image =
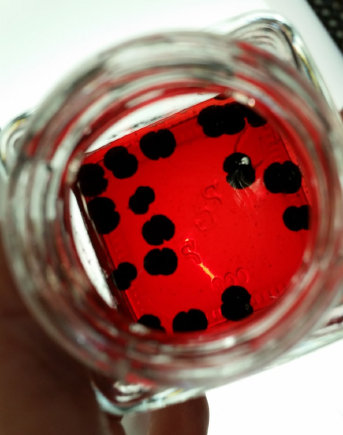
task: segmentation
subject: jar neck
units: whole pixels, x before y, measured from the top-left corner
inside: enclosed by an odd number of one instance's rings
[[[183,32],[142,38],[108,50],[87,63],[61,84],[37,110],[28,123],[6,190],[5,210],[6,230],[4,236],[8,253],[16,253],[12,267],[25,299],[42,323],[61,343],[86,364],[108,375],[126,377],[131,373],[137,373],[158,383],[191,386],[216,385],[257,369],[284,352],[310,330],[334,299],[336,284],[330,284],[330,270],[335,267],[337,255],[341,248],[338,236],[342,229],[342,189],[339,170],[342,158],[342,128],[326,103],[296,71],[271,55],[244,43],[202,32],[188,33]],[[229,329],[221,328],[205,335],[191,334],[164,336],[138,325],[132,325],[101,297],[80,259],[76,246],[70,221],[70,193],[84,152],[95,142],[108,134],[109,129],[134,112],[159,100],[181,95],[222,93],[233,95],[240,102],[254,107],[288,138],[307,176],[312,206],[313,229],[302,267],[290,283],[283,300],[266,312],[259,314],[253,322],[244,322]]]

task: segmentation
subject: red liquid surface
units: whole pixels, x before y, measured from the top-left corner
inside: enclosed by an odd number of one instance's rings
[[[255,118],[241,106],[233,110],[227,108],[232,105],[226,101],[212,99],[138,130],[87,155],[81,169],[75,192],[99,259],[112,292],[134,320],[155,328],[162,328],[167,332],[210,329],[221,323],[236,322],[272,304],[282,295],[287,284],[301,264],[308,236],[308,199],[304,190],[304,180],[295,161],[290,156],[288,145],[272,127],[260,117]],[[206,111],[205,108],[214,106],[223,108]],[[99,202],[98,198],[107,198],[112,201]],[[133,201],[141,195],[141,201]]]

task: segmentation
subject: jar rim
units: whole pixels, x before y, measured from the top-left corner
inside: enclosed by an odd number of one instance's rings
[[[20,252],[12,265],[20,289],[30,307],[53,335],[78,358],[92,367],[110,374],[116,373],[117,360],[125,360],[131,370],[143,370],[146,376],[172,384],[187,382],[187,385],[212,384],[257,369],[288,349],[292,342],[304,335],[318,322],[323,310],[331,305],[335,296],[335,282],[331,282],[330,268],[334,267],[339,246],[337,235],[341,229],[342,194],[337,165],[329,154],[330,149],[337,155],[341,153],[339,146],[342,142],[337,133],[338,127],[328,105],[293,69],[271,55],[251,45],[206,32],[170,32],[137,39],[107,50],[94,58],[62,82],[42,104],[31,118],[20,147],[20,151],[6,190],[5,204],[7,229],[4,235],[7,252]],[[218,89],[244,83],[248,71],[257,73],[249,94],[261,108],[273,99],[270,93],[264,102],[260,97],[268,93],[264,83],[258,83],[259,75],[265,79],[269,78],[283,90],[279,97],[293,97],[295,88],[299,93],[298,100],[303,102],[301,110],[312,119],[312,135],[320,138],[328,148],[322,152],[322,165],[328,165],[331,171],[321,170],[322,199],[329,208],[327,212],[331,219],[320,223],[320,240],[311,269],[303,278],[311,288],[301,306],[297,299],[305,293],[292,283],[283,303],[272,308],[266,320],[263,316],[254,323],[254,329],[243,324],[231,329],[229,334],[207,333],[202,340],[191,334],[181,344],[176,337],[164,339],[158,334],[131,328],[120,320],[115,326],[102,317],[100,308],[96,329],[81,316],[90,312],[81,296],[88,292],[91,285],[78,259],[73,258],[70,242],[59,238],[65,231],[62,204],[73,181],[70,177],[78,168],[74,165],[71,171],[66,171],[67,162],[75,165],[80,150],[73,154],[90,121],[113,102],[124,98],[123,92],[138,90],[140,74],[147,79],[152,71],[164,72],[170,67],[184,80],[187,74],[195,81],[215,84]],[[302,322],[292,336],[285,332],[301,313]],[[280,102],[273,100],[273,111],[283,115],[288,103],[281,109]],[[46,262],[48,249],[51,263],[42,271],[42,262]],[[291,113],[287,120],[299,124],[296,114]],[[307,145],[314,153],[319,152],[309,139]],[[70,291],[67,299],[61,292],[62,286]],[[19,200],[26,206],[20,211],[16,205]],[[319,267],[324,257],[326,269]],[[87,137],[94,139],[95,135],[87,133]],[[63,177],[64,190],[60,189]],[[51,249],[56,257],[51,259]],[[106,330],[108,336],[98,331]],[[73,300],[74,307],[67,306]],[[327,292],[321,291],[327,285]]]

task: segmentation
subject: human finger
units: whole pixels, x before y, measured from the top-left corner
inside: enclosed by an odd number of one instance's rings
[[[0,244],[0,434],[5,435],[35,435],[39,434],[52,435],[74,435],[78,433],[85,435],[104,435],[108,433],[105,420],[98,407],[85,369],[55,344],[31,317],[20,298],[5,259],[2,246]],[[119,427],[113,428],[112,433],[122,435]]]
[[[209,419],[209,409],[206,397],[199,397],[183,403],[174,405],[152,412],[150,422],[149,435],[206,435],[208,431]]]

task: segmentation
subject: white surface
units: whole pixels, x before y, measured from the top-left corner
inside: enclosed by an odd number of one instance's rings
[[[343,432],[343,403],[342,399],[343,377],[342,371],[343,357],[343,342],[339,342],[284,365],[214,390],[207,394],[211,411],[211,415],[209,435],[246,435],[250,434],[259,435],[310,435],[339,434]]]
[[[51,2],[44,0],[1,0],[0,31],[0,51],[1,57],[0,80],[0,126],[21,112],[36,105],[55,82],[81,60],[96,51],[124,39],[141,33],[170,28],[203,28],[232,15],[253,9],[260,9],[268,5],[281,12],[297,25],[320,66],[332,90],[338,106],[343,107],[343,60],[302,0],[242,0],[235,2],[228,0],[176,0],[169,2],[154,0],[127,0],[123,2],[112,0],[100,0],[93,2],[62,0]],[[278,435],[289,434],[298,435],[307,434],[316,435],[341,433],[343,425],[343,401],[340,394],[342,389],[343,343],[338,343],[325,349],[286,365],[215,390],[208,394],[211,416],[209,435],[244,435],[249,434]]]
[[[1,0],[0,29],[0,51],[1,57],[0,80],[0,127],[19,113],[36,105],[52,86],[76,64],[95,52],[113,44],[140,34],[169,29],[203,28],[234,13],[243,12],[255,7],[260,8],[264,6],[263,0],[243,0],[237,5],[227,0],[186,0],[161,1],[153,0],[126,0],[122,2],[114,0],[101,0],[90,2],[80,0],[51,2],[40,0]]]

